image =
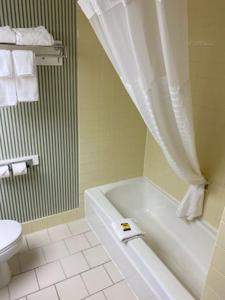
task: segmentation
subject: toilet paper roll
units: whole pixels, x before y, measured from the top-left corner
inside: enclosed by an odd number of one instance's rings
[[[8,166],[0,166],[0,178],[5,178],[10,177],[10,174]]]
[[[12,166],[12,170],[13,176],[16,176],[23,175],[27,174],[27,169],[26,162],[23,162],[19,163],[13,163]]]

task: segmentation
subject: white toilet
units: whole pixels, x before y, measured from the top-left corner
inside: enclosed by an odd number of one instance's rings
[[[8,260],[14,255],[18,252],[22,244],[22,228],[21,224],[15,221],[11,220],[0,220],[0,289],[9,283],[9,282],[11,278],[11,272],[8,264]]]

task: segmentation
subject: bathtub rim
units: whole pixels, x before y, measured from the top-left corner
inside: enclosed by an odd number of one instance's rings
[[[160,259],[146,243],[142,238],[138,238],[130,241],[127,245],[131,251],[135,253],[145,266],[155,281],[152,286],[144,276],[142,276],[143,280],[155,291],[156,295],[160,296],[157,292],[157,288],[160,288],[161,288],[163,293],[171,300],[180,299],[184,299],[193,300],[194,298],[190,293],[174,275],[165,265]],[[88,205],[86,201],[93,201],[96,206],[101,213],[108,217],[110,223],[116,220],[123,218],[123,217],[119,212],[107,198],[105,194],[106,192],[115,186],[122,185],[127,182],[134,180],[139,180],[145,177],[137,177],[112,183],[91,188],[85,191],[85,206]],[[140,249],[144,250],[144,257],[140,257]],[[136,265],[135,267],[140,274],[142,274],[140,267]],[[115,234],[111,231],[110,233],[115,240]],[[146,260],[151,263],[145,264]],[[128,256],[125,250],[125,255]],[[157,284],[157,287],[153,286]],[[122,248],[122,243],[120,243]]]
[[[172,205],[177,207],[180,203],[180,201],[175,198],[175,197],[164,190],[159,186],[147,177],[145,176],[141,176],[137,177],[134,177],[127,179],[112,182],[112,183],[103,184],[98,186],[92,187],[88,189],[84,192],[94,190],[97,188],[99,189],[105,194],[110,190],[115,187],[119,186],[123,186],[124,183],[128,183],[132,181],[141,180],[143,181],[143,179],[151,184],[158,190],[163,194],[168,197],[168,199]],[[195,220],[190,222],[191,223],[195,223],[199,226],[201,227],[208,232],[211,237],[215,240],[219,229],[214,227],[206,221],[203,217],[200,217]]]

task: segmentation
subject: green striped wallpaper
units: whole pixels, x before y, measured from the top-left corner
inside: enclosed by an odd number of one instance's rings
[[[75,0],[0,0],[0,26],[9,25],[16,27],[27,27],[43,25],[52,33],[55,39],[62,40],[67,49],[68,58],[64,61],[63,66],[38,66],[38,74],[40,101],[33,103],[20,103],[17,107],[0,109],[0,160],[35,154],[40,155],[40,165],[30,170],[28,175],[0,180],[0,218],[8,218],[15,219],[21,222],[27,221],[72,209],[78,207],[78,152],[76,90],[76,74],[75,69],[76,53],[75,49],[76,39]]]

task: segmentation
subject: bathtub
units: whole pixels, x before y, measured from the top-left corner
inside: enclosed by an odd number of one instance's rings
[[[92,228],[97,234],[104,245],[118,266],[131,287],[140,300],[146,300],[157,299],[168,300],[183,300],[200,299],[211,258],[216,232],[208,225],[202,221],[197,221],[190,223],[176,217],[176,210],[178,202],[169,195],[165,193],[144,177],[140,177],[92,188],[85,191],[85,200],[86,218]],[[129,241],[126,245],[118,240],[111,228],[111,222],[125,218],[134,218],[140,227],[145,233],[144,238],[140,238]]]

